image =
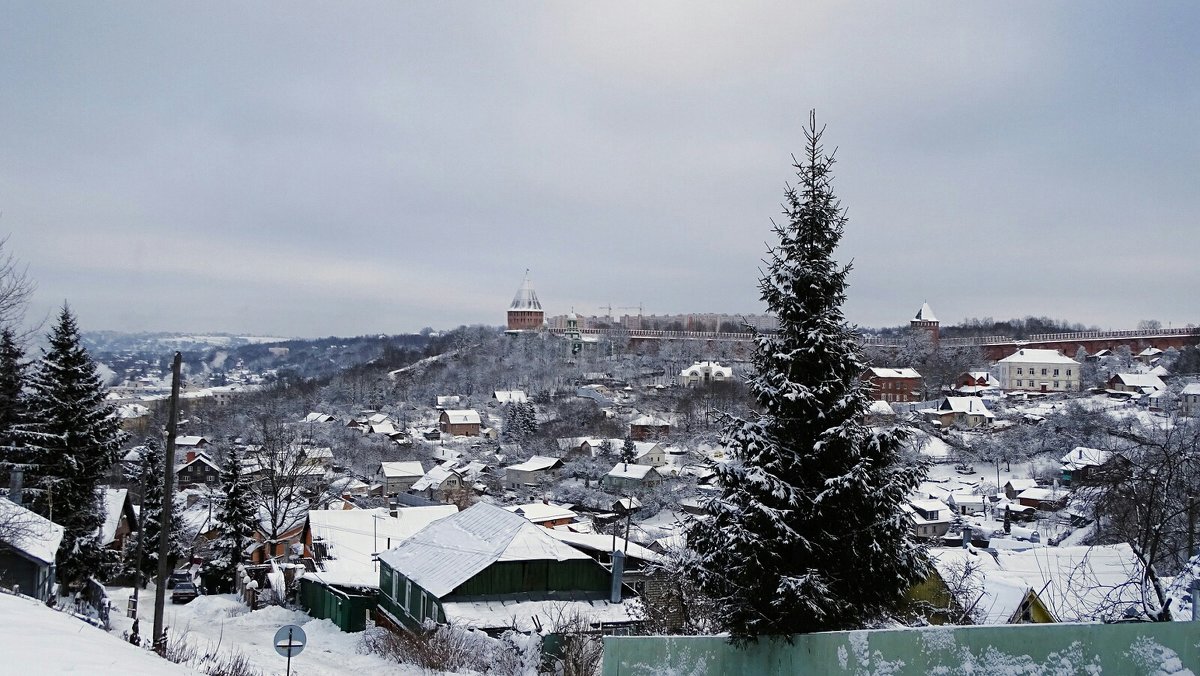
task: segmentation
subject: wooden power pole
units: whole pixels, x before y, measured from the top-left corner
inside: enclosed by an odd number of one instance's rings
[[[173,491],[176,441],[178,418],[178,405],[180,386],[181,354],[176,351],[172,365],[172,384],[168,415],[166,448],[163,459],[163,492],[158,551],[157,583],[155,599],[155,611],[153,631],[153,642],[155,650],[162,655],[166,648],[163,632],[163,624],[165,608],[165,595],[169,573],[168,566],[169,541],[172,528],[171,520],[173,501]]]

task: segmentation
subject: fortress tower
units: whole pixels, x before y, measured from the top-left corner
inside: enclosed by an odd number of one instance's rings
[[[910,328],[914,330],[920,329],[928,331],[931,335],[935,347],[940,339],[939,321],[934,315],[928,303],[925,302],[916,315],[910,322]]]
[[[517,292],[507,312],[507,330],[512,331],[537,331],[543,329],[544,319],[544,312],[529,279],[529,271],[527,270],[524,280]]]

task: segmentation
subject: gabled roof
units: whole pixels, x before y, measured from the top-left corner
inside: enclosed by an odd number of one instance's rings
[[[177,473],[190,466],[197,463],[201,463],[207,465],[219,473],[221,470],[207,455],[202,452],[200,452],[190,461],[184,463],[177,466],[175,471]]]
[[[99,533],[101,544],[107,545],[115,541],[120,520],[123,515],[128,519],[131,529],[137,530],[137,520],[131,506],[126,510],[128,499],[128,489],[115,489],[102,487],[97,490],[99,499],[103,502],[105,521],[101,526]]]
[[[318,412],[310,412],[303,420],[304,423],[323,423],[333,421],[335,418],[331,415]]]
[[[1071,470],[1091,466],[1100,466],[1107,462],[1111,457],[1111,452],[1093,448],[1084,447],[1080,446],[1075,448],[1060,459],[1066,468]]]
[[[1044,364],[1058,363],[1065,364],[1079,364],[1074,360],[1067,357],[1057,350],[1049,349],[1044,349],[1022,348],[1015,353],[998,361],[998,363],[1023,364],[1025,363]]]
[[[539,523],[564,519],[574,520],[577,516],[575,512],[565,507],[551,503],[536,502],[505,507],[506,510],[515,513],[520,510],[523,517],[534,523]]]
[[[438,490],[444,481],[452,476],[458,476],[457,472],[452,469],[453,461],[433,467],[412,486],[412,491],[417,492],[429,489]]]
[[[493,396],[499,403],[524,403],[528,401],[528,396],[523,390],[495,390]]]
[[[380,555],[380,560],[438,598],[443,597],[497,561],[541,561],[591,560],[588,556],[554,538],[543,528],[502,508],[481,502],[461,512],[433,523],[408,539],[399,546]]]
[[[938,412],[950,412],[971,415],[981,415],[987,418],[994,418],[994,414],[986,407],[981,399],[977,397],[945,397],[938,408]]]
[[[996,559],[1006,578],[1017,581],[1039,591],[1039,596],[1048,609],[1059,621],[1068,622],[1093,621],[1120,617],[1129,605],[1140,605],[1143,591],[1139,583],[1144,571],[1128,543],[1118,545],[1041,547],[1020,551],[998,551]]]
[[[1181,394],[1186,395],[1200,395],[1200,383],[1191,383],[1182,388]]]
[[[657,427],[668,426],[671,424],[667,421],[650,415],[643,415],[636,418],[629,423],[632,426],[646,426]]]
[[[1166,389],[1166,385],[1158,376],[1147,373],[1118,373],[1112,377],[1128,387],[1139,388],[1151,388],[1157,390],[1162,390]]]
[[[203,443],[205,444],[209,443],[209,440],[202,436],[176,436],[175,441],[176,446],[196,446]]]
[[[384,477],[389,478],[420,477],[424,475],[425,471],[419,461],[392,461],[392,462],[380,462],[380,471]]]
[[[654,467],[649,465],[641,465],[621,462],[617,464],[614,468],[607,473],[607,476],[618,478],[626,478],[630,479],[643,480],[652,472],[657,475],[658,473]]]
[[[442,412],[447,417],[449,424],[480,424],[481,420],[479,414],[475,410],[467,409],[447,409]]]
[[[531,471],[543,471],[562,466],[562,459],[552,457],[536,455],[521,463],[507,467],[506,469],[530,472]]]
[[[7,544],[13,548],[34,559],[46,564],[54,563],[57,551],[62,540],[64,532],[63,527],[5,498],[0,498],[0,522],[13,525],[14,535]]]

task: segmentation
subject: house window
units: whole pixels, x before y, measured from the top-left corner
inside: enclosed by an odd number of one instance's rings
[[[1046,374],[1047,376],[1047,370],[1046,368],[1042,368],[1041,371],[1041,375],[1045,376]]]
[[[1071,369],[1067,369],[1066,372],[1066,376],[1070,377],[1071,375],[1072,377],[1072,371]]]
[[[1019,366],[1016,370],[1017,375],[1023,375],[1023,369],[1020,367]]]
[[[391,586],[390,595],[394,602],[399,598],[398,595],[398,576],[394,574],[391,577]]]
[[[419,619],[424,619],[426,612],[426,606],[427,600],[425,592],[422,591],[420,595],[420,600],[419,613],[416,617]]]
[[[1059,388],[1059,381],[1055,380],[1054,382],[1053,380],[1053,387],[1055,388]]]
[[[410,609],[411,605],[410,600],[412,596],[411,593],[411,581],[406,579],[405,583],[404,602],[402,605],[407,613],[410,615],[412,614]]]
[[[1053,370],[1053,374],[1054,376],[1058,376],[1059,374],[1059,368],[1058,370],[1057,368]]]

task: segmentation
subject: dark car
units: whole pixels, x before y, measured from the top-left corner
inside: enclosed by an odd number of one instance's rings
[[[171,595],[172,603],[177,604],[190,602],[200,595],[199,589],[191,580],[186,581],[180,581],[176,583]]]
[[[173,589],[179,582],[190,582],[194,583],[194,579],[189,571],[183,570],[176,570],[171,572],[167,581],[167,589]]]

